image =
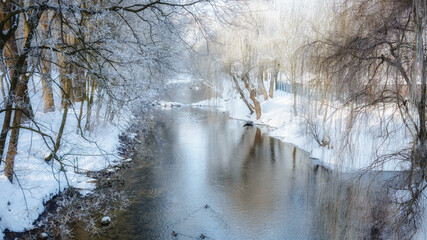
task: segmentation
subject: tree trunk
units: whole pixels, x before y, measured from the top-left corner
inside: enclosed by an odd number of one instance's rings
[[[19,134],[20,124],[22,113],[21,111],[17,110],[14,115],[12,132],[10,137],[8,150],[5,162],[5,175],[9,180],[11,183],[13,180],[14,159],[17,153],[17,149]]]
[[[55,107],[54,103],[51,79],[51,62],[52,60],[51,53],[46,50],[42,51],[41,67],[42,77],[41,76],[42,84],[43,101],[44,107],[44,113],[51,112],[55,111]],[[48,24],[49,18],[48,11],[45,11],[40,20],[41,25],[42,35],[46,41],[49,37],[49,29]]]
[[[61,97],[62,101],[61,102],[62,108],[68,107],[69,102],[70,104],[75,102],[73,86],[73,78],[75,78],[75,67],[70,58],[62,53],[58,53],[58,65],[60,69],[60,77],[61,93]],[[75,42],[75,39],[73,35],[67,32],[63,28],[64,26],[60,17],[58,20],[61,27],[60,37],[64,44],[68,46],[73,46]]]
[[[45,158],[45,161],[49,161],[53,158],[57,158],[56,155],[57,151],[59,150],[63,133],[65,126],[66,121],[68,112],[68,106],[65,106],[63,110],[63,115],[60,127],[56,140],[54,148],[51,154]]]
[[[264,85],[264,68],[262,65],[260,68],[259,66],[258,79],[258,89],[264,97],[264,100],[266,100],[268,99],[268,95]]]
[[[245,87],[248,91],[250,94],[250,98],[254,104],[253,107],[255,111],[256,115],[256,119],[260,119],[261,115],[261,109],[259,101],[257,100],[256,93],[256,89],[252,88],[250,83],[249,74],[247,71],[244,75],[243,73],[241,78],[244,83]]]
[[[7,101],[6,90],[4,85],[4,81],[6,81],[6,74],[4,70],[0,70],[3,72],[1,76],[0,83],[0,87],[2,95],[3,101],[5,104]]]
[[[296,116],[298,115],[297,106],[297,85],[295,75],[295,71],[293,67],[292,66],[291,75],[291,80],[293,96],[293,100],[294,100],[293,104],[294,116]]]
[[[42,61],[42,71],[43,75],[41,81],[42,79],[42,88],[44,109],[44,113],[51,112],[55,111],[55,107],[54,103],[52,86],[51,79],[51,58],[47,52],[44,52],[45,59],[43,60]]]
[[[10,129],[10,124],[12,116],[12,109],[15,96],[16,88],[18,84],[19,74],[15,68],[20,66],[24,62],[19,62],[17,57],[18,53],[18,50],[16,46],[15,38],[13,35],[5,45],[5,49],[4,54],[6,60],[6,64],[8,69],[10,81],[10,86],[5,104],[5,116],[3,122],[2,130],[0,134],[0,164],[3,156],[7,135]]]
[[[426,143],[427,138],[426,121],[426,89],[427,91],[426,84],[426,72],[425,68],[426,62],[424,59],[423,39],[422,18],[420,18],[417,28],[418,46],[422,46],[418,49],[419,53],[419,59],[420,58],[422,62],[420,64],[421,70],[420,68],[421,76],[421,92],[418,106],[419,122],[420,127],[419,138],[422,144]]]
[[[83,115],[84,99],[81,103],[79,111],[78,121],[77,130],[76,128],[76,133],[79,134],[79,133],[83,135],[82,124],[81,125]]]
[[[250,93],[250,98],[254,104],[255,114],[256,112],[256,118],[257,120],[260,119],[261,115],[261,109],[260,104],[256,97],[255,90],[251,90]]]
[[[233,81],[236,88],[241,97],[241,98],[245,104],[248,108],[250,112],[250,114],[253,114],[254,112],[254,108],[247,100],[242,89],[241,89],[237,80],[235,76],[233,75],[235,74],[231,74],[232,76]]]
[[[31,103],[28,91],[28,80],[30,77],[31,76],[27,73],[23,75],[22,74],[21,78],[26,78],[26,84],[20,84],[20,86],[18,86],[17,92],[20,92],[24,94],[21,96],[24,103],[21,110],[22,111],[26,114],[21,115],[21,120],[24,124],[24,122],[28,122],[29,119],[33,119],[34,118],[34,114]]]
[[[62,108],[66,108],[70,102],[73,102],[73,98],[72,83],[71,78],[72,72],[72,68],[68,60],[64,54],[60,53],[58,55],[58,64],[60,68],[60,75],[61,97],[61,102]]]
[[[279,72],[279,70],[275,67],[272,78],[271,77],[269,89],[269,94],[270,98],[273,98],[274,91],[277,84]]]
[[[86,123],[84,129],[87,131],[91,131],[92,129],[91,120],[92,112],[92,108],[94,99],[95,89],[95,83],[93,79],[92,80],[90,76],[87,77],[89,83],[87,84],[88,86],[88,90],[89,94],[87,98],[87,108]]]
[[[418,66],[420,67],[419,72],[420,72],[421,92],[417,98],[418,102],[417,107],[419,119],[419,124],[418,143],[416,147],[415,160],[420,166],[420,167],[424,169],[424,176],[426,179],[427,169],[427,140],[426,117],[426,97],[427,86],[426,82],[427,76],[426,65],[427,61],[425,58],[423,35],[424,35],[423,31],[424,29],[423,25],[424,17],[421,11],[417,11],[418,8],[422,9],[422,6],[416,6],[416,13],[415,17],[416,21],[415,29],[416,33],[417,49],[417,57],[420,61]]]
[[[73,65],[73,69],[74,75],[72,84],[73,90],[74,101],[77,102],[83,102],[86,96],[86,82],[84,76],[84,71],[80,69],[75,65]]]
[[[28,88],[22,85],[28,85],[29,76],[24,73],[21,77],[21,81],[17,89],[16,96],[18,100],[15,104],[17,110],[15,110],[12,126],[12,130],[11,135],[9,141],[9,145],[7,154],[5,162],[5,175],[11,183],[13,179],[13,174],[14,160],[17,153],[18,142],[19,138],[20,126],[22,119],[22,115],[27,114],[25,110],[27,107],[21,105],[25,105],[24,96],[28,93],[24,90]]]

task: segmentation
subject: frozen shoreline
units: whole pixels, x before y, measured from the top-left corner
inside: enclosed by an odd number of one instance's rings
[[[0,166],[0,210],[0,239],[4,239],[3,233],[5,229],[15,232],[21,232],[34,228],[33,223],[45,209],[44,204],[57,194],[67,188],[72,187],[84,195],[90,193],[96,186],[94,179],[87,177],[85,173],[89,171],[98,171],[122,163],[118,153],[120,127],[112,124],[100,122],[91,133],[85,133],[84,138],[78,131],[78,122],[74,110],[70,108],[67,118],[67,122],[61,142],[61,146],[57,154],[62,160],[63,169],[61,172],[61,164],[56,160],[45,162],[45,158],[50,152],[41,135],[21,128],[18,146],[18,153],[15,158],[14,179],[12,184],[4,174],[4,162]],[[44,132],[56,138],[62,116],[62,111],[56,111],[51,113],[35,112],[35,120]],[[73,108],[78,110],[81,103],[77,103]],[[3,120],[4,115],[0,115],[0,121]],[[35,127],[29,123],[27,127]]]

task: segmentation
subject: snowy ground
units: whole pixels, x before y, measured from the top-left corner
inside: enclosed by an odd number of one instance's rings
[[[4,239],[3,232],[6,228],[12,231],[23,231],[33,228],[33,223],[44,210],[44,203],[49,200],[60,191],[70,186],[79,190],[81,194],[86,194],[95,188],[95,184],[85,175],[85,171],[97,171],[119,163],[121,163],[117,153],[118,143],[119,127],[105,123],[101,118],[95,125],[95,129],[90,134],[86,133],[84,137],[79,134],[77,117],[80,110],[80,103],[76,103],[68,112],[67,122],[59,151],[57,155],[61,157],[65,171],[60,171],[61,167],[58,161],[45,162],[44,158],[51,152],[44,142],[43,138],[37,133],[22,129],[20,135],[18,146],[18,153],[15,159],[15,176],[12,184],[4,175],[4,162],[0,166],[0,239]],[[32,98],[36,119],[42,131],[52,136],[55,141],[63,113],[60,109],[51,113],[43,113],[41,101],[41,94],[38,90]],[[4,114],[0,114],[0,122],[3,122]],[[57,107],[60,99],[57,97],[55,102]],[[27,124],[28,127],[34,128],[34,124]],[[84,127],[85,115],[81,123]]]
[[[69,115],[62,143],[58,156],[62,156],[66,171],[60,171],[60,165],[56,160],[46,164],[44,158],[51,152],[45,145],[41,136],[22,129],[18,147],[18,153],[15,159],[15,174],[13,184],[1,173],[0,178],[0,221],[0,230],[23,231],[31,228],[33,223],[44,210],[43,204],[60,191],[70,186],[79,189],[81,193],[86,194],[96,186],[84,175],[85,171],[100,170],[118,162],[117,151],[119,129],[111,125],[100,126],[92,133],[93,137],[86,136],[90,141],[85,140],[82,136],[76,133],[77,121],[72,110]],[[59,127],[59,120],[62,116],[61,112],[57,111],[49,114],[38,114],[37,121],[56,132]],[[4,163],[0,167],[0,173],[4,172]]]

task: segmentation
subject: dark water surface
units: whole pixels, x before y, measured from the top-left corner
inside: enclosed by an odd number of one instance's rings
[[[371,204],[366,194],[361,192],[352,180],[341,181],[323,167],[314,165],[305,153],[290,145],[281,142],[264,134],[256,127],[244,128],[242,121],[230,120],[223,112],[185,107],[162,111],[162,116],[151,133],[146,136],[137,150],[136,167],[128,171],[125,177],[127,192],[133,195],[129,207],[113,219],[113,225],[101,239],[200,239],[201,233],[208,239],[329,239],[360,238],[362,234],[376,234],[377,229],[372,233],[373,224],[366,224],[377,218],[371,213],[376,203]],[[172,231],[178,233],[176,237],[172,236]]]

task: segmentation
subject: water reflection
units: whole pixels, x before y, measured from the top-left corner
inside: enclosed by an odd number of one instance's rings
[[[229,121],[223,112],[205,111],[189,108],[167,111],[163,117],[164,122],[158,124],[153,130],[153,137],[143,139],[143,144],[139,148],[139,158],[134,161],[140,167],[130,170],[126,178],[128,192],[135,195],[128,209],[118,215],[104,239],[172,239],[171,232],[176,231],[178,239],[195,239],[203,233],[209,239],[354,239],[372,237],[373,225],[372,202],[366,200],[367,193],[352,180],[336,177],[324,167],[314,164],[301,150],[264,135],[257,127],[244,128],[241,121]]]

